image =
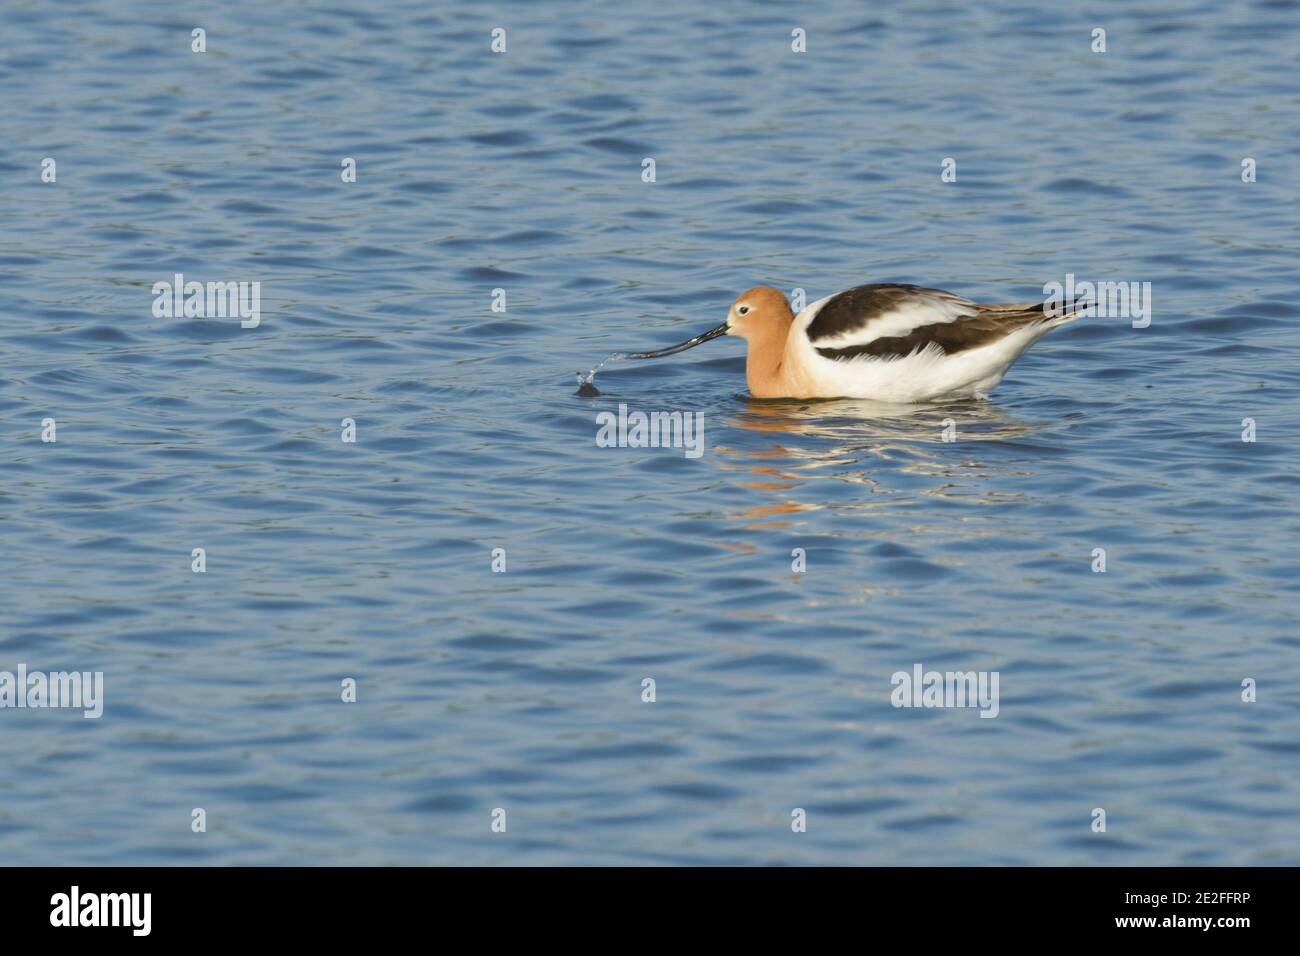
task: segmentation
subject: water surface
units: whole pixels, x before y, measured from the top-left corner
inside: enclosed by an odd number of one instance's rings
[[[1297,165],[1300,155],[1296,3],[993,4],[533,3],[229,3],[192,12],[160,2],[9,4],[0,49],[0,593],[0,668],[103,670],[106,713],[0,710],[0,855],[10,864],[1298,864],[1300,630],[1297,626]],[[1018,363],[990,402],[889,411],[854,403],[756,403],[745,396],[741,343],[727,338],[657,363],[607,365],[596,397],[575,397],[574,376],[612,351],[659,348],[717,325],[736,293],[761,282],[817,298],[863,281],[913,281],[989,301],[1033,300],[1064,275],[1153,284],[1151,327],[1097,318],[1054,332]],[[891,675],[914,666],[1000,672],[1000,715],[891,707]],[[190,279],[261,281],[262,323],[153,318],[151,286],[180,272]],[[628,408],[704,414],[704,451],[596,447],[597,414]],[[193,27],[206,28],[208,53],[189,51]],[[57,183],[40,183],[42,158],[57,159]],[[1090,51],[1093,27],[1107,29],[1107,53]],[[808,53],[790,52],[793,28],[806,29]],[[57,420],[57,443],[40,442],[42,419]],[[1241,182],[1242,158],[1257,160],[1258,182]],[[490,832],[492,809],[506,809],[507,833]],[[207,833],[190,832],[194,807],[207,810]],[[1258,680],[1258,701],[1241,702],[1242,679]],[[507,53],[489,49],[496,26],[507,28]],[[343,679],[357,680],[357,703],[340,702]],[[807,833],[791,832],[792,809],[807,810]],[[1091,832],[1093,808],[1107,810],[1107,833]]]

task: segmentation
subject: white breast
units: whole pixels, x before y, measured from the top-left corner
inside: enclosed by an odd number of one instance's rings
[[[833,398],[837,397],[860,398],[889,403],[912,404],[936,400],[982,397],[1000,382],[1007,369],[1031,345],[1052,327],[1048,322],[1021,328],[998,340],[983,346],[950,354],[932,346],[907,356],[876,357],[867,355],[845,360],[828,359],[817,352],[817,346],[826,347],[824,340],[814,346],[797,323],[788,342],[787,353],[797,370],[795,374],[808,386],[809,397]]]

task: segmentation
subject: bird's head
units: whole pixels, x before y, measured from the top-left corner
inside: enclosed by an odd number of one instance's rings
[[[787,333],[793,314],[785,297],[777,288],[758,286],[747,291],[733,302],[725,322],[684,342],[663,349],[634,353],[613,353],[612,357],[628,359],[649,359],[660,358],[687,350],[726,334],[735,335],[751,342],[766,342],[773,337]]]
[[[726,322],[727,334],[734,335],[750,340],[785,331],[792,317],[792,311],[786,298],[780,290],[767,286],[757,286],[741,294],[731,305]]]

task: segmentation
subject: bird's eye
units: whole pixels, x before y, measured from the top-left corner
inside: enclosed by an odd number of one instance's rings
[[[743,306],[738,307],[737,311],[739,315],[746,315],[750,311],[750,307],[746,305],[741,305]]]

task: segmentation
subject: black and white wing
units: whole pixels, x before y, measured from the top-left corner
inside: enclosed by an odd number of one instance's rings
[[[871,357],[885,358],[906,356],[927,348],[948,354],[991,343],[1031,323],[1045,321],[1041,304],[981,305],[949,292],[904,284],[873,284],[855,287],[812,304],[807,310],[806,335],[811,345],[825,358],[838,360]]]

